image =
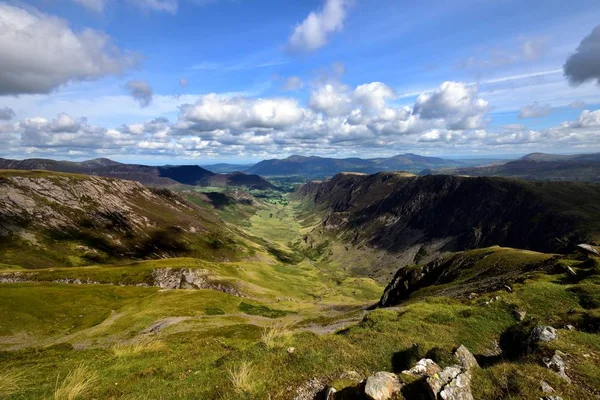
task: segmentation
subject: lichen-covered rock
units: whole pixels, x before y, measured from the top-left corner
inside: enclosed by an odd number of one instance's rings
[[[459,374],[442,388],[437,397],[446,400],[473,400],[474,398],[471,391],[471,371],[464,371]]]
[[[297,388],[293,400],[314,400],[320,394],[322,395],[326,388],[326,379],[322,378],[312,378],[301,385]]]
[[[365,385],[365,395],[370,400],[390,400],[398,397],[400,393],[402,386],[398,378],[395,374],[387,372],[378,372],[368,378]]]
[[[462,366],[467,370],[479,367],[479,365],[477,361],[473,355],[465,346],[461,344],[455,351],[454,354]]]
[[[543,393],[555,393],[555,390],[545,381],[541,381],[540,384],[540,388]]]
[[[152,270],[153,285],[165,289],[211,289],[238,296],[242,296],[236,288],[220,283],[210,281],[209,270],[201,269],[196,269],[184,268],[180,269],[166,268]]]
[[[416,365],[409,370],[402,371],[403,374],[411,375],[417,377],[422,377],[424,376],[429,377],[441,372],[442,370],[437,363],[430,359],[425,358],[418,361]]]
[[[445,368],[440,372],[428,377],[426,380],[427,385],[429,389],[431,398],[436,399],[438,395],[444,386],[448,384],[460,374],[465,371],[463,367],[457,365],[453,365]]]

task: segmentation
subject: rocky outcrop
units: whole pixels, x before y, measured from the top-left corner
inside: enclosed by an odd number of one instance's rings
[[[183,269],[163,268],[159,268],[152,271],[151,275],[152,285],[145,282],[125,284],[121,282],[97,281],[87,278],[74,278],[68,277],[56,279],[48,279],[36,272],[29,273],[17,272],[0,274],[0,284],[5,283],[42,282],[48,282],[79,285],[104,284],[121,286],[154,286],[165,290],[188,289],[207,289],[214,290],[241,297],[245,297],[231,284],[227,283],[218,282],[211,278],[210,271],[203,269],[181,268]]]
[[[233,287],[233,286],[211,281],[209,276],[210,271],[203,269],[192,269],[186,268],[180,269],[163,268],[153,270],[152,275],[153,281],[153,285],[165,289],[211,289],[238,296],[241,296],[238,290]]]
[[[378,372],[367,378],[365,386],[365,394],[368,400],[388,400],[393,399],[396,394],[400,393],[402,387],[397,375],[387,372]]]
[[[556,329],[550,326],[535,326],[532,330],[528,338],[528,351],[531,352],[535,350],[539,345],[541,343],[547,342],[557,339],[557,334]]]
[[[566,367],[564,360],[560,353],[556,351],[551,358],[545,358],[542,360],[545,366],[554,372],[564,380],[569,383],[571,383],[571,379],[567,375],[565,371]]]

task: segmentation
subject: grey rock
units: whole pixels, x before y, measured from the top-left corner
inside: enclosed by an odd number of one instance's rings
[[[555,393],[555,390],[546,382],[541,380],[540,385],[542,392],[547,394],[550,393]]]
[[[416,377],[425,377],[423,376],[429,377],[442,372],[441,367],[432,360],[425,358],[418,361],[415,366],[408,370],[402,371],[402,373]]]
[[[456,378],[460,374],[465,371],[463,367],[456,365],[444,368],[441,372],[434,375],[430,376],[426,379],[426,382],[430,392],[429,394],[431,398],[436,399],[442,388]]]
[[[295,397],[293,397],[293,400],[314,400],[318,394],[323,392],[326,387],[326,380],[323,378],[312,378],[299,386],[296,391]]]
[[[546,397],[541,397],[540,400],[563,400],[562,397],[556,396],[544,396]]]
[[[443,387],[443,388],[439,393],[438,398],[445,400],[473,400],[474,398],[471,391],[471,371],[464,371],[456,376],[456,377]]]
[[[587,253],[595,255],[600,255],[600,254],[595,248],[588,244],[578,244],[577,247]]]
[[[459,361],[462,366],[467,370],[479,367],[479,365],[473,354],[462,344],[455,350],[454,355]]]
[[[556,329],[550,326],[536,326],[532,331],[528,339],[528,347],[530,352],[533,351],[536,346],[541,342],[547,342],[557,339],[557,334]]]
[[[398,378],[395,374],[387,372],[378,372],[367,378],[365,389],[365,395],[370,400],[387,400],[392,399],[395,395],[401,391],[402,386]]]
[[[562,378],[566,381],[570,383],[571,379],[566,375],[565,368],[565,364],[564,360],[558,352],[555,352],[551,358],[543,358],[543,362],[545,366],[558,374]]]

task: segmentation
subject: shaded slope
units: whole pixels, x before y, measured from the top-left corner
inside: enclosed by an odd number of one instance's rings
[[[580,241],[597,238],[600,233],[600,185],[568,183],[535,183],[496,178],[473,178],[446,176],[407,177],[401,174],[381,173],[373,175],[340,174],[329,180],[305,184],[296,191],[295,196],[314,205],[324,216],[321,228],[339,235],[345,241],[399,253],[409,250],[430,255],[439,252],[460,250],[497,245],[553,252],[569,248]]]
[[[517,160],[508,162],[504,164],[483,167],[465,168],[455,169],[446,171],[446,173],[474,176],[495,176],[512,177],[531,180],[572,181],[579,181],[600,182],[600,153],[592,154],[570,155],[558,155],[539,153],[532,153]]]
[[[108,178],[37,171],[0,171],[0,263],[13,264],[34,268],[57,265],[82,265],[120,260],[172,257],[182,255],[194,255],[207,259],[218,259],[244,255],[246,250],[235,243],[232,233],[214,213],[198,208],[167,189],[149,189],[136,182]]]

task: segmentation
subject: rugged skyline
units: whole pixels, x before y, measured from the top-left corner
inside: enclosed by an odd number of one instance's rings
[[[600,151],[600,26],[600,8],[595,1],[492,1],[461,0],[444,6],[436,2],[381,1],[376,4],[362,0],[326,0],[294,2],[235,0],[101,0],[0,2],[0,158],[42,157],[78,160],[104,156],[124,162],[203,164],[213,161],[248,162],[294,154],[369,158],[409,152],[438,156],[476,156],[521,155],[536,151],[559,153],[588,153]]]

